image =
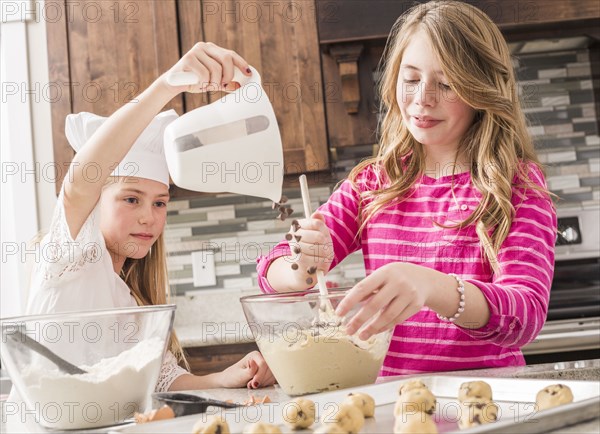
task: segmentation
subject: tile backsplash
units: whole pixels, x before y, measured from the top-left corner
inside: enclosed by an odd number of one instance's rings
[[[539,41],[511,44],[515,58],[514,64],[519,80],[519,88],[539,156],[546,167],[548,184],[551,190],[559,196],[558,206],[577,207],[597,207],[600,202],[600,139],[598,133],[598,118],[593,93],[594,79],[588,40],[584,38],[570,38],[556,41]],[[166,233],[172,294],[191,297],[209,289],[251,289],[257,287],[256,270],[256,259],[267,252],[280,241],[288,230],[290,221],[284,222],[277,220],[277,212],[271,208],[272,203],[261,199],[229,194],[222,194],[170,202]],[[326,277],[341,286],[350,285],[364,276],[362,254],[358,252],[348,258]],[[334,170],[341,180],[359,160],[371,154],[372,146],[338,148]],[[328,199],[334,185],[310,189],[313,209]],[[295,211],[292,217],[303,215],[299,189],[289,189],[283,192],[290,199],[289,203]],[[192,258],[193,252],[211,252],[204,255],[196,253],[195,270]]]
[[[538,155],[546,168],[547,181],[550,189],[559,196],[558,206],[570,206],[597,207],[600,200],[600,140],[598,128],[598,114],[596,110],[598,102],[594,100],[594,87],[598,87],[598,76],[594,77],[592,71],[600,70],[597,59],[593,61],[588,39],[583,36],[553,40],[544,40],[513,44],[514,64],[519,82],[520,93],[530,125],[529,131],[534,139]]]
[[[278,212],[272,209],[272,202],[262,199],[230,194],[224,194],[196,199],[172,201],[169,206],[165,235],[167,244],[171,292],[176,295],[194,295],[194,291],[223,288],[228,289],[248,289],[257,287],[256,262],[259,256],[267,254],[284,236],[289,230],[291,219],[283,222],[277,218]],[[352,283],[365,274],[360,254],[347,258],[336,271],[327,275],[329,280],[341,286]],[[291,217],[302,216],[303,207],[299,189],[288,189],[283,192],[289,199],[288,203],[294,211]],[[314,210],[327,200],[332,191],[332,187],[310,188],[311,205]],[[204,278],[206,274],[214,273],[215,284]]]

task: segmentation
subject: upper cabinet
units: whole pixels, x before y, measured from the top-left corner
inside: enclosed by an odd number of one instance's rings
[[[75,2],[62,0],[55,5],[62,10],[55,20],[47,20],[50,82],[56,85],[61,97],[52,99],[52,115],[54,150],[56,167],[66,168],[74,155],[64,136],[65,117],[70,113],[89,111],[106,117],[147,87],[154,79],[167,70],[198,41],[209,41],[236,51],[261,73],[264,88],[271,99],[280,128],[284,150],[285,169],[287,174],[325,170],[329,167],[322,78],[315,4],[311,1],[226,1],[176,0],[108,2],[87,1]],[[181,114],[212,101],[222,95],[184,94],[174,99],[165,109],[172,108]],[[67,170],[63,170],[57,182],[57,191]]]
[[[65,118],[68,114],[87,111],[107,117],[118,108],[132,99],[179,59],[179,54],[175,0],[124,2],[53,2],[53,10],[58,11],[54,19],[47,18],[49,77],[61,98],[52,98],[51,107],[55,165],[59,170],[56,187],[58,191],[74,154],[66,139],[64,132]],[[174,98],[167,108],[175,108],[180,114],[183,109],[182,97]]]

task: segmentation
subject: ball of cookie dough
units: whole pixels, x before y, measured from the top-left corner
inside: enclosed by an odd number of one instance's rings
[[[243,431],[243,434],[281,434],[280,428],[275,425],[270,424],[262,422],[258,422],[246,426]]]
[[[573,402],[573,395],[571,390],[568,386],[561,384],[555,384],[546,387],[538,392],[536,396],[536,403],[538,411],[547,409],[561,405]]]
[[[422,434],[420,433],[434,434],[438,433],[437,427],[431,416],[425,413],[419,412],[414,413],[409,413],[401,414],[395,418],[394,433],[397,434]]]
[[[474,381],[462,383],[459,389],[458,396],[459,401],[481,400],[490,401],[492,400],[492,391],[491,386],[487,383],[483,381]]]
[[[427,388],[427,387],[422,381],[418,379],[413,379],[415,380],[410,380],[406,382],[402,383],[399,389],[399,395],[401,395],[406,392],[413,389]]]
[[[375,407],[375,402],[373,398],[369,395],[364,393],[350,393],[345,399],[343,403],[354,405],[362,411],[365,418],[374,417]]]
[[[314,434],[348,434],[348,432],[343,429],[343,428],[336,424],[331,423],[327,423],[319,426],[313,433]]]
[[[192,434],[230,434],[228,423],[221,417],[217,415],[213,415],[206,418],[206,420],[202,419],[197,422],[193,427]]]
[[[464,429],[484,424],[495,422],[498,417],[498,407],[493,401],[480,400],[464,401],[460,403],[460,411],[458,425],[460,429]]]
[[[436,398],[428,388],[418,388],[416,389],[411,389],[402,393],[396,402],[394,410],[394,415],[397,416],[403,413],[423,412],[431,415],[434,413],[436,404]]]
[[[364,419],[363,412],[357,407],[351,404],[343,403],[331,418],[330,422],[337,425],[348,433],[358,433],[364,424]]]
[[[284,406],[283,413],[283,420],[293,429],[304,429],[309,427],[315,422],[315,403],[309,399],[300,398],[291,401]]]

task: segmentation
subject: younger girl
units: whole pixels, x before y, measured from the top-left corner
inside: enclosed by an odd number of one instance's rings
[[[345,315],[353,305],[364,300],[365,304],[348,323],[348,331],[364,339],[385,329],[395,328],[381,375],[392,375],[525,364],[520,348],[535,338],[544,324],[553,272],[556,214],[519,105],[517,87],[507,45],[496,25],[479,9],[459,1],[436,1],[414,7],[398,19],[386,50],[380,89],[382,100],[381,145],[379,155],[358,165],[312,218],[299,221],[295,233],[301,253],[291,256],[288,243],[283,242],[259,262],[258,269],[263,292],[307,290],[308,269],[314,266],[326,272],[351,253],[361,248],[368,276],[352,288],[337,308],[338,315]]]
[[[48,246],[56,246],[55,258],[45,257],[33,270],[30,299],[27,314],[34,314],[123,307],[166,303],[168,283],[163,235],[169,197],[169,176],[163,149],[163,135],[165,127],[178,116],[173,110],[157,114],[171,99],[183,91],[196,92],[231,89],[234,66],[249,74],[248,63],[236,53],[208,43],[199,43],[165,74],[152,83],[137,99],[123,106],[107,119],[87,113],[67,116],[66,134],[70,143],[77,151],[62,187],[49,233],[42,240],[41,252],[49,252]],[[259,352],[253,352],[222,372],[204,376],[195,376],[178,366],[178,361],[186,363],[179,343],[173,334],[160,374],[157,391],[222,387],[259,387],[273,384],[274,378]],[[177,71],[194,71],[199,78],[199,85],[174,87],[167,83],[166,74]]]

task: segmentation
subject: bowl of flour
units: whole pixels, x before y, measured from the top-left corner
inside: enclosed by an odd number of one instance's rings
[[[118,424],[132,417],[135,412],[144,412],[151,409],[151,395],[155,389],[167,344],[171,335],[175,309],[175,305],[162,305],[37,316],[29,316],[1,319],[2,338],[0,342],[3,367],[7,369],[16,390],[12,391],[10,399],[23,405],[21,413],[35,414],[35,422],[44,427],[58,430],[89,429]],[[68,374],[61,371],[50,361],[9,337],[17,331],[39,342],[64,359],[84,370],[84,374]]]

